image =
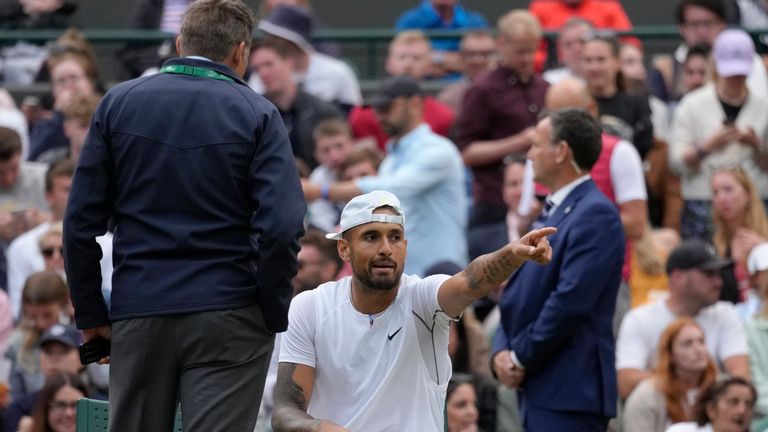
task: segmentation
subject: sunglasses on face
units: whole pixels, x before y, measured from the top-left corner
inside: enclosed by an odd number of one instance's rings
[[[53,257],[56,252],[58,252],[62,257],[64,253],[64,251],[63,247],[59,247],[58,249],[54,247],[47,247],[41,249],[41,253],[44,257],[49,258]]]

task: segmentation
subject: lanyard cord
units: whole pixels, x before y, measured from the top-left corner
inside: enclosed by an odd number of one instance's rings
[[[160,69],[160,73],[167,73],[178,74],[201,77],[223,81],[236,82],[231,78],[210,68],[181,65],[166,65]]]

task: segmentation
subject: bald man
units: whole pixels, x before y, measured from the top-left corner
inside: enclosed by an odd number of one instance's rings
[[[637,241],[642,237],[648,223],[647,194],[641,158],[635,147],[630,143],[617,137],[603,133],[601,154],[590,173],[598,188],[616,204],[619,210],[627,242],[627,247],[622,275],[622,282],[619,291],[614,319],[614,334],[616,334],[622,318],[630,306],[630,300],[628,282],[630,274],[630,248],[633,241]],[[545,97],[545,105],[548,110],[555,110],[566,108],[580,108],[586,110],[595,118],[599,118],[597,104],[590,94],[583,80],[568,77],[549,87]]]

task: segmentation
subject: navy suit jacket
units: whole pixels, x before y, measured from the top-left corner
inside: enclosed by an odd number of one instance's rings
[[[523,383],[524,403],[539,409],[582,412],[611,417],[616,414],[617,389],[612,321],[624,257],[624,231],[617,208],[597,188],[591,179],[573,189],[544,224],[559,229],[550,239],[553,252],[552,261],[546,266],[526,262],[512,277],[500,298],[501,324],[494,340],[493,354],[505,349],[511,349],[525,368],[526,377]]]

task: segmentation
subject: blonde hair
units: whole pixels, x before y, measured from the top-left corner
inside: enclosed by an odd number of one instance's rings
[[[542,36],[542,28],[537,18],[532,14],[526,10],[522,9],[518,9],[509,12],[499,18],[497,22],[498,33],[508,38],[521,34],[533,36],[539,40]]]
[[[405,44],[407,45],[419,43],[423,43],[430,47],[430,42],[427,36],[420,30],[407,30],[397,33],[390,43],[389,47],[390,49],[397,44]]]
[[[750,178],[747,172],[739,166],[717,169],[711,178],[719,174],[727,174],[733,177],[741,186],[745,191],[748,198],[747,205],[741,227],[750,229],[763,236],[768,238],[768,218],[761,198],[754,183]],[[712,215],[714,229],[713,242],[718,252],[721,256],[725,256],[727,250],[734,234],[728,226],[723,218],[713,206]]]

